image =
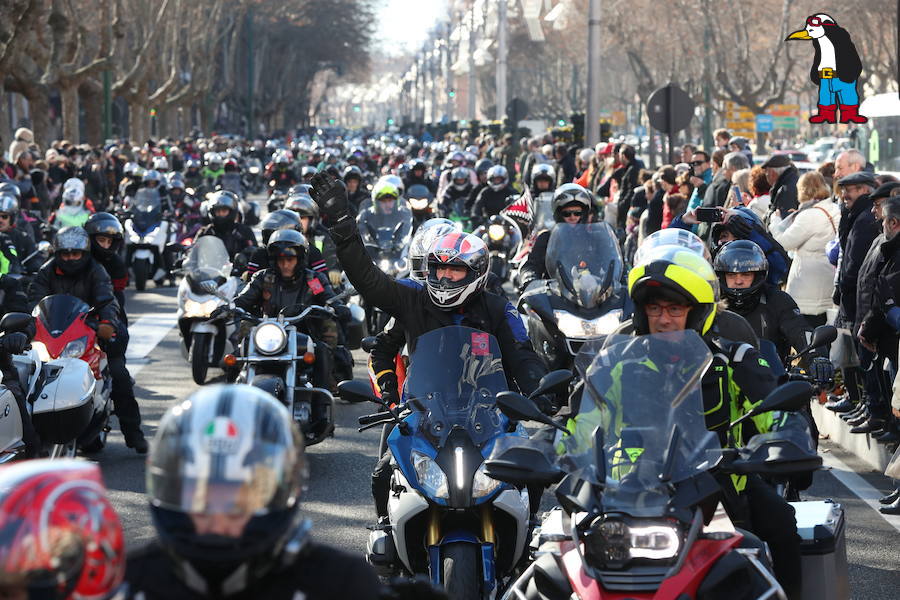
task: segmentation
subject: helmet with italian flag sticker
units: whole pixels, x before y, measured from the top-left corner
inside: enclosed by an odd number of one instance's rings
[[[436,237],[427,255],[428,273],[426,281],[426,288],[433,303],[439,307],[447,309],[462,306],[484,289],[490,268],[490,255],[487,247],[483,240],[475,235],[455,231]],[[448,267],[464,267],[466,271],[465,275],[458,279],[447,275],[446,271]]]

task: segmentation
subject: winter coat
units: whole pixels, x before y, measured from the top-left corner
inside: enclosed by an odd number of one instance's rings
[[[871,209],[873,202],[866,194],[856,199],[851,209],[842,208],[839,229],[841,256],[838,271],[838,284],[833,300],[840,305],[839,320],[844,327],[852,327],[856,320],[856,289],[860,267],[873,241],[879,233],[879,229]]]

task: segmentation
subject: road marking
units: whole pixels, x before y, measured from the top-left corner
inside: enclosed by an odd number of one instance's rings
[[[149,361],[143,360],[165,337],[177,323],[175,312],[171,312],[148,313],[129,326],[129,341],[126,358],[129,362],[127,366],[133,378],[138,374]]]
[[[878,510],[881,505],[878,500],[883,494],[871,485],[839,458],[832,453],[822,454],[823,463],[832,468],[829,472],[854,494],[866,503],[880,516],[900,533],[900,516],[894,515],[885,515]]]

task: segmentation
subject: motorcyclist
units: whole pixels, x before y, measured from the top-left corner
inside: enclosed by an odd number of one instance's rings
[[[286,207],[298,215],[300,226],[299,230],[307,239],[310,243],[309,263],[311,269],[320,272],[326,272],[332,286],[336,288],[341,285],[341,271],[334,244],[320,220],[318,207],[308,194],[298,194],[291,197]]]
[[[474,168],[477,179],[477,183],[472,189],[465,203],[466,212],[470,212],[472,207],[480,192],[488,186],[488,172],[494,165],[490,159],[485,158],[476,161]]]
[[[192,158],[185,161],[185,170],[183,174],[184,181],[186,186],[196,190],[203,184],[203,176],[201,172],[201,168],[200,161]]]
[[[473,224],[477,226],[485,222],[492,216],[499,214],[502,209],[506,207],[515,196],[516,192],[510,185],[508,172],[505,166],[495,165],[487,171],[487,185],[477,195],[471,209],[471,216]]]
[[[119,184],[118,192],[120,202],[124,202],[126,198],[132,198],[141,185],[143,174],[143,168],[135,162],[128,162],[123,168],[123,178]]]
[[[269,213],[261,223],[262,247],[251,248],[246,273],[248,278],[258,271],[270,267],[266,246],[274,232],[284,229],[290,229],[304,233],[300,218],[296,212],[288,209],[281,209]],[[328,270],[318,250],[311,246],[308,255],[308,267],[315,271],[324,273]]]
[[[17,219],[19,212],[19,204],[16,196],[8,192],[0,191],[0,233],[4,234],[12,243],[15,248],[15,254],[19,261],[25,261],[22,265],[26,272],[34,272],[39,268],[44,259],[42,255],[36,253],[36,245],[34,240],[27,232],[18,226]]]
[[[660,246],[649,253],[629,272],[628,287],[635,306],[632,324],[635,335],[653,334],[693,329],[703,338],[713,355],[712,362],[703,375],[701,382],[707,429],[717,433],[723,446],[733,443],[742,445],[757,432],[766,432],[772,421],[771,413],[765,413],[749,420],[732,431],[733,437],[728,435],[729,424],[761,400],[776,387],[775,377],[768,364],[751,345],[720,338],[715,323],[717,319],[717,278],[710,264],[696,253],[680,246]],[[726,510],[735,525],[749,529],[769,544],[773,555],[776,576],[791,598],[800,598],[802,568],[799,537],[793,508],[757,475],[744,476],[720,476]],[[575,437],[584,434],[600,416],[596,409],[569,419],[568,427]]]
[[[531,193],[534,198],[545,192],[553,192],[555,185],[555,172],[552,165],[545,163],[541,163],[533,166],[531,173],[531,183],[530,187]]]
[[[407,190],[414,185],[424,185],[433,195],[436,191],[436,185],[432,179],[427,176],[427,166],[423,159],[416,159],[411,162],[410,171],[404,181],[404,185]],[[347,192],[350,192],[349,187]]]
[[[775,346],[782,364],[787,365],[791,347],[798,351],[805,349],[812,337],[812,328],[801,314],[795,301],[790,295],[767,282],[768,262],[761,248],[750,240],[736,240],[723,244],[716,256],[713,265],[719,280],[720,288],[728,309],[744,317],[750,324],[759,338],[771,341]],[[824,387],[833,383],[834,368],[828,357],[827,348],[821,348],[814,351],[807,365],[815,379]]]
[[[591,223],[592,217],[593,195],[579,184],[570,183],[563,185],[556,189],[553,196],[552,205],[555,222],[572,224],[585,223]],[[527,260],[519,274],[520,291],[524,291],[532,281],[543,279],[547,276],[545,263],[547,247],[551,234],[549,229],[538,234]]]
[[[203,178],[203,182],[207,189],[214,189],[219,179],[224,172],[222,157],[217,153],[210,153],[207,159],[207,163],[201,172]]]
[[[313,176],[318,172],[315,166],[311,165],[306,165],[301,168],[300,175],[300,183],[309,183]]]
[[[358,213],[360,205],[369,195],[362,185],[362,172],[358,166],[350,165],[345,168],[343,172],[343,180],[347,186],[351,204],[354,213]]]
[[[253,230],[243,223],[238,223],[239,199],[234,193],[226,190],[216,191],[206,202],[209,216],[212,222],[199,230],[196,237],[207,235],[214,235],[222,239],[230,257],[233,261],[236,255],[243,251],[256,245],[256,238]]]
[[[411,227],[412,215],[408,208],[401,206],[400,199],[402,192],[390,181],[379,180],[372,192],[372,202],[370,207],[361,211],[356,218],[360,233],[367,232],[368,226],[377,229],[385,223],[392,225],[402,221],[404,226],[395,235],[395,239],[405,239]],[[329,227],[333,223],[329,221]]]
[[[124,291],[127,287],[129,280],[128,269],[120,254],[124,241],[124,230],[120,222],[113,214],[103,212],[93,214],[86,222],[84,228],[90,239],[92,257],[103,266],[110,278],[119,307],[121,321],[127,325],[128,321],[125,312],[125,298]]]
[[[379,598],[380,582],[364,560],[312,541],[311,524],[300,509],[308,470],[301,436],[287,409],[270,395],[250,385],[207,385],[163,414],[147,467],[147,497],[158,539],[128,556],[126,576],[130,598],[148,600],[194,600],[226,597],[232,600],[279,599],[334,600],[348,598],[367,600]]]
[[[118,597],[125,572],[126,559],[123,527],[104,487],[99,465],[87,461],[70,459],[43,459],[4,466],[0,473],[0,597],[12,600],[38,599],[79,600],[90,598],[100,600]]]
[[[442,214],[448,216],[455,213],[460,216],[465,216],[464,204],[474,187],[470,179],[470,172],[468,168],[460,166],[453,169],[449,178],[449,184],[445,187],[441,196],[439,196],[438,201]]]
[[[325,306],[335,295],[325,275],[307,268],[308,241],[301,233],[292,229],[284,229],[274,232],[266,246],[270,268],[256,272],[234,301],[234,305],[258,316],[275,317],[282,309],[290,308],[291,314],[298,314],[309,305]],[[334,349],[338,346],[338,326],[332,319],[319,319],[318,326],[310,326],[310,333],[316,341],[316,359],[314,363],[314,379],[317,386],[332,390],[334,386],[331,376],[334,359]],[[333,301],[332,306],[338,319],[347,320],[350,316],[349,309],[344,305]]]
[[[290,168],[291,161],[286,152],[280,149],[273,157],[272,169],[268,176],[268,187],[287,190],[298,182],[296,175]]]
[[[132,380],[125,366],[125,348],[127,344],[127,328],[120,318],[120,310],[109,275],[102,265],[91,256],[92,244],[86,229],[72,226],[61,229],[54,240],[55,256],[41,267],[31,286],[30,301],[34,306],[46,296],[54,294],[68,294],[79,298],[91,307],[98,316],[97,334],[101,348],[107,353],[108,366],[113,382],[111,395],[126,445],[140,454],[147,453],[147,443],[141,428],[141,418],[139,408],[134,396]]]
[[[53,213],[49,217],[48,221],[58,227],[75,226],[82,226],[92,212],[86,206],[86,199],[84,195],[84,184],[80,180],[72,178],[65,183],[59,208]]]

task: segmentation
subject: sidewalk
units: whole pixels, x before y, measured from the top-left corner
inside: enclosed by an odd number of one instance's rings
[[[883,473],[892,455],[887,446],[879,443],[867,434],[850,434],[851,427],[846,423],[835,413],[827,409],[822,405],[815,401],[812,404],[812,413],[821,434],[827,435],[831,442],[838,445],[858,458],[867,465],[879,473]]]

